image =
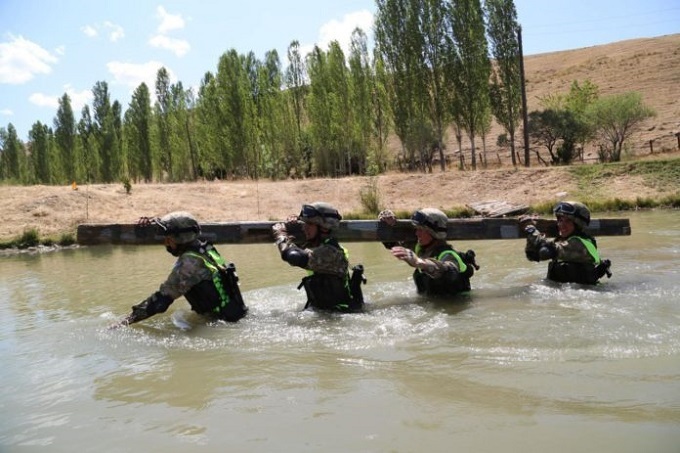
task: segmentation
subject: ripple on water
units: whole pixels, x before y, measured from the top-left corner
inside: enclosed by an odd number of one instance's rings
[[[560,361],[637,358],[680,353],[680,330],[677,313],[671,301],[673,289],[655,286],[647,282],[619,282],[590,287],[575,285],[558,285],[543,281],[519,287],[482,289],[465,303],[456,305],[436,303],[416,298],[410,281],[386,283],[366,292],[367,310],[359,314],[333,314],[302,311],[304,295],[288,286],[264,288],[246,292],[250,308],[248,316],[236,324],[218,322],[206,325],[203,319],[185,309],[178,310],[170,317],[158,317],[145,321],[145,326],[128,329],[118,339],[166,349],[209,350],[238,348],[242,350],[264,352],[292,347],[302,351],[339,351],[404,350],[435,345],[443,350],[464,352],[480,359],[498,362]]]

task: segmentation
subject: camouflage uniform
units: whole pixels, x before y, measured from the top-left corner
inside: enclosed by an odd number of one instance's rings
[[[201,259],[195,256],[187,254],[183,254],[178,258],[166,280],[160,286],[159,292],[164,295],[170,297],[173,301],[187,293],[193,287],[202,281],[212,281],[212,272],[206,267]]]
[[[300,215],[284,223],[275,224],[272,228],[281,257],[292,266],[297,266],[310,272],[303,279],[298,289],[304,287],[307,295],[306,308],[310,307],[318,309],[348,312],[360,311],[363,306],[363,298],[360,287],[363,276],[363,266],[355,266],[351,279],[348,272],[349,264],[348,253],[331,234],[331,230],[339,225],[342,216],[330,205],[321,201],[310,205],[304,205]],[[318,229],[315,237],[310,239],[311,246],[302,248],[295,244],[295,238],[287,233],[291,222],[297,222],[297,219],[305,223],[317,225]]]
[[[185,296],[193,311],[211,318],[234,322],[242,318],[248,310],[242,300],[233,264],[228,266],[212,244],[199,240],[200,227],[191,214],[184,212],[175,212],[160,218],[142,218],[144,225],[156,225],[158,233],[173,239],[174,243],[165,242],[168,252],[178,257],[168,277],[160,286],[159,290],[140,303],[132,307],[132,312],[121,324],[130,324],[140,321],[156,314],[165,312],[178,297]]]
[[[556,254],[554,258],[560,261],[565,261],[581,263],[594,263],[593,258],[582,241],[575,236],[567,238],[556,238],[553,240],[546,239],[545,235],[537,230],[527,236],[527,241],[525,249],[527,254],[538,254],[539,250],[545,247],[554,249]]]
[[[535,261],[551,260],[548,267],[547,278],[553,281],[586,284],[596,284],[603,275],[611,276],[610,268],[611,262],[600,258],[596,240],[584,231],[590,222],[590,211],[583,203],[572,201],[564,201],[558,203],[553,210],[559,221],[562,216],[573,224],[573,228],[565,230],[564,234],[569,234],[569,237],[559,237],[549,240],[531,224],[526,226],[527,238],[525,252],[527,259]]]
[[[415,241],[401,243],[391,242],[382,242],[386,248],[391,249],[396,246],[407,249],[398,253],[405,255],[402,259],[414,268],[413,277],[418,293],[430,296],[441,296],[448,297],[471,290],[470,278],[479,267],[476,263],[474,252],[470,250],[464,254],[453,249],[445,240],[448,219],[444,213],[435,208],[424,208],[413,213],[412,220],[414,226],[427,230],[433,240],[426,246],[422,246]],[[396,219],[391,211],[385,210],[379,214],[379,221],[383,221],[393,225]]]
[[[444,242],[435,240],[434,242],[427,247],[420,247],[416,245],[414,249],[418,257],[424,260],[425,264],[419,269],[424,273],[434,279],[440,278],[445,274],[449,272],[456,273],[456,274],[461,272],[460,266],[458,260],[451,254],[444,254],[439,260],[439,254],[434,254],[443,246],[449,245]]]
[[[332,245],[333,239],[327,241],[318,246],[313,248],[306,248],[305,252],[310,257],[306,269],[318,273],[328,274],[343,277],[347,274],[349,265],[346,254],[341,247]]]

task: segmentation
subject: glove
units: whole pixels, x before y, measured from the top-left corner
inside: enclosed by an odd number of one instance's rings
[[[524,214],[526,215],[521,215],[518,219],[518,220],[520,227],[525,227],[533,225],[535,225],[535,221],[539,218],[536,214],[532,214],[528,215]]]
[[[132,312],[120,321],[117,323],[109,327],[109,330],[112,330],[132,324],[148,318],[151,316],[147,311],[147,305],[146,301],[132,307]]]
[[[524,228],[524,230],[525,232],[530,235],[534,234],[537,230],[535,226],[533,225],[529,225]]]
[[[298,215],[294,214],[292,214],[288,216],[285,222],[286,225],[297,224],[299,221],[300,220]]]
[[[382,211],[381,211],[378,216],[378,220],[379,222],[383,222],[390,226],[394,226],[396,224],[397,220],[395,215],[391,210],[387,209]]]
[[[407,248],[399,246],[396,246],[391,249],[392,254],[397,258],[408,263],[411,267],[418,267],[422,262],[413,251]]]
[[[278,239],[282,237],[286,237],[288,235],[287,231],[286,226],[284,223],[280,222],[275,224],[272,227],[272,231],[275,238]]]

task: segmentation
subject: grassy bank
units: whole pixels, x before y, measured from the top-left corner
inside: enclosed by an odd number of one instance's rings
[[[22,249],[27,249],[32,247],[43,246],[50,247],[57,246],[61,246],[63,247],[72,245],[76,242],[73,234],[67,233],[62,234],[59,238],[45,237],[40,237],[39,233],[37,229],[28,229],[18,237],[5,241],[0,241],[0,250],[13,248]]]

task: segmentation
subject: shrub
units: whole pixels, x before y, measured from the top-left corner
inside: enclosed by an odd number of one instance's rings
[[[381,209],[381,200],[377,178],[371,177],[367,186],[364,186],[360,191],[360,198],[361,204],[365,212],[370,214],[377,215]]]

